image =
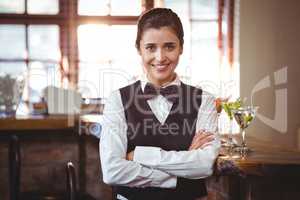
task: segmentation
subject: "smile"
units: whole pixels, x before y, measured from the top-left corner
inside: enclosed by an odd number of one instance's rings
[[[160,71],[162,71],[168,68],[169,66],[169,64],[157,65],[151,64],[152,67]]]

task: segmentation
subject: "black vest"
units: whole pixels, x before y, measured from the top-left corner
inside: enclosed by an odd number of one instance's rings
[[[178,100],[174,103],[168,116],[164,124],[163,125],[158,121],[144,97],[140,81],[138,81],[130,85],[120,89],[120,92],[128,127],[127,133],[128,143],[127,152],[134,150],[136,146],[154,146],[159,147],[165,150],[174,150],[178,151],[183,150],[188,150],[196,131],[196,123],[198,111],[201,104],[202,94],[202,90],[182,83],[179,90],[180,94]],[[146,188],[133,188],[122,186],[116,186],[113,191],[131,200],[181,200],[188,200],[203,196],[207,194],[204,179],[193,179],[177,178],[177,185],[175,189],[167,189],[150,187]]]

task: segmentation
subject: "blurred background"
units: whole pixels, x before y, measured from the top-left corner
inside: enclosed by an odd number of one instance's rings
[[[299,119],[300,97],[300,55],[300,30],[299,15],[300,1],[296,0],[42,0],[0,0],[0,132],[8,135],[16,130],[22,133],[23,163],[24,173],[22,190],[30,188],[45,189],[50,188],[54,190],[64,188],[64,171],[63,164],[70,160],[84,167],[79,167],[79,185],[82,190],[86,190],[96,198],[110,199],[110,188],[103,184],[98,153],[98,140],[100,136],[101,126],[84,127],[83,131],[96,136],[77,146],[79,140],[65,136],[65,120],[55,115],[73,114],[80,115],[83,121],[101,123],[101,114],[106,99],[111,92],[138,79],[143,72],[140,59],[135,48],[136,26],[139,14],[154,7],[168,7],[173,9],[182,20],[185,32],[184,53],[176,70],[184,82],[201,87],[217,97],[229,97],[233,99],[240,97],[248,104],[260,106],[255,122],[247,130],[247,135],[255,136],[266,144],[274,144],[296,150],[300,148],[300,123]],[[7,177],[8,171],[7,161],[8,145],[7,140],[0,140],[0,177]],[[228,199],[227,192],[221,188],[222,184],[209,185],[209,190],[215,198]],[[30,137],[23,133],[36,126],[47,129],[46,137],[31,133]],[[0,199],[8,197],[8,178],[4,178],[0,183]],[[17,110],[18,116],[27,116],[30,123],[8,119]],[[224,122],[220,130],[226,133],[227,117],[223,115],[219,119]],[[57,96],[72,96],[72,102],[65,98],[61,99]],[[34,115],[41,118],[36,122],[30,117]],[[75,125],[76,134],[82,130]],[[40,161],[48,155],[48,161]],[[53,135],[53,124],[56,129]]]

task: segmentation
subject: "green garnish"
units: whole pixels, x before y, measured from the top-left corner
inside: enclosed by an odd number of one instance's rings
[[[244,120],[246,124],[247,124],[252,121],[253,117],[254,116],[249,115],[245,115],[247,116],[244,116]]]
[[[222,102],[222,107],[227,114],[231,121],[233,119],[232,110],[237,109],[241,107],[242,107],[243,104],[240,98],[239,97],[236,101],[230,102]]]

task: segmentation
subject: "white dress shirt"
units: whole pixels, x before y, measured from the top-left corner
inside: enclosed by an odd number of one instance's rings
[[[135,148],[133,161],[126,160],[127,148],[127,126],[120,91],[112,92],[105,105],[103,113],[102,132],[100,140],[100,154],[103,177],[104,182],[111,185],[120,185],[132,187],[150,187],[175,188],[177,183],[177,177],[182,177],[192,179],[204,178],[211,175],[213,171],[213,165],[218,153],[220,146],[220,141],[217,134],[217,113],[215,108],[214,97],[203,90],[201,106],[198,111],[196,126],[196,131],[205,130],[215,134],[215,140],[208,146],[202,149],[187,151],[166,151],[158,147],[138,146]],[[172,102],[168,101],[165,97],[159,95],[147,101],[153,113],[163,125],[172,107]],[[178,77],[172,82],[164,87],[174,85],[180,85],[180,81]],[[142,91],[147,83],[146,80],[141,80]]]

